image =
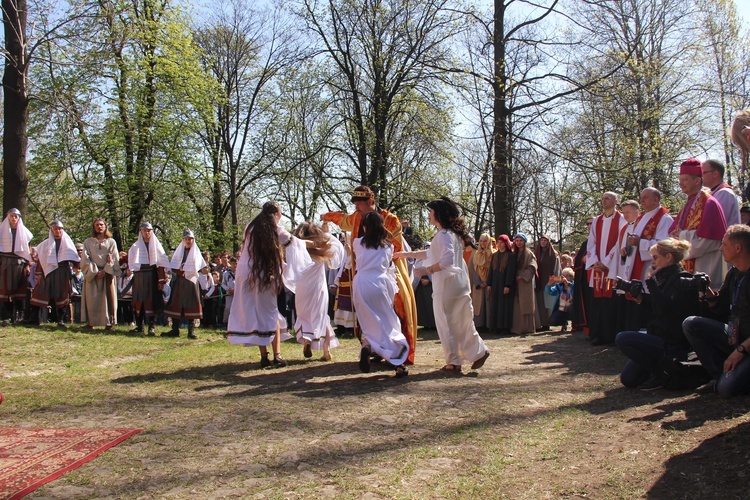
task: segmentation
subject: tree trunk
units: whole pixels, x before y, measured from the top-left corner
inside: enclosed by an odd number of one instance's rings
[[[507,121],[509,114],[506,101],[507,95],[507,79],[505,63],[504,18],[505,5],[504,0],[494,0],[494,74],[493,89],[494,97],[493,110],[494,120],[493,131],[494,153],[494,163],[492,171],[495,196],[494,208],[495,228],[496,235],[511,233],[511,217],[510,164],[508,152],[508,132]]]
[[[2,0],[4,29],[6,55],[3,79],[4,117],[3,148],[3,169],[4,173],[3,214],[12,208],[17,208],[25,215],[28,180],[26,173],[26,156],[28,143],[27,132],[29,101],[26,86],[27,61],[25,47],[27,9],[25,0]]]

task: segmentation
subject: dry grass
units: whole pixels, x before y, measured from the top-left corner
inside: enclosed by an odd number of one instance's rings
[[[87,464],[40,489],[32,495],[47,498],[183,498],[291,498],[328,497],[347,498],[541,498],[556,497],[625,498],[642,497],[677,498],[744,497],[747,486],[749,399],[726,400],[687,393],[644,393],[621,388],[617,376],[625,360],[614,348],[593,348],[578,334],[552,334],[485,339],[493,352],[482,371],[455,378],[436,371],[442,364],[442,352],[434,332],[421,332],[416,363],[407,379],[396,379],[385,369],[362,375],[357,368],[358,342],[346,338],[330,363],[303,360],[300,346],[290,342],[282,346],[289,368],[260,370],[257,350],[231,346],[216,332],[201,332],[199,341],[133,337],[123,334],[86,333],[45,329],[8,328],[0,330],[2,361],[0,388],[7,398],[0,410],[3,426],[95,427],[100,426],[138,427],[145,430]]]

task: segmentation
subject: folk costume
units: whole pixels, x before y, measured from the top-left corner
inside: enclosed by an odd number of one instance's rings
[[[466,363],[475,363],[488,354],[488,350],[475,328],[468,269],[463,258],[463,239],[452,230],[442,229],[433,238],[427,254],[427,264],[433,271],[432,277],[433,285],[433,304],[436,326],[443,350],[446,365],[459,366]]]
[[[488,246],[485,250],[480,247],[473,251],[469,261],[468,269],[470,278],[472,304],[474,311],[474,324],[476,328],[490,328],[491,315],[490,312],[490,297],[486,287],[489,286],[488,275],[493,253],[496,252],[489,241]],[[480,285],[486,285],[484,288]]]
[[[726,220],[722,208],[717,199],[711,196],[708,190],[704,189],[689,197],[669,228],[670,233],[679,228],[679,238],[691,242],[691,247],[685,259],[682,263],[685,270],[691,273],[703,272],[709,275],[712,284],[722,283],[726,269],[725,263],[719,249],[723,236],[727,229]],[[702,176],[702,169],[699,160],[686,160],[680,167],[680,174],[686,174]]]
[[[31,259],[30,248],[30,242],[33,237],[32,233],[24,226],[19,209],[11,209],[0,225],[0,300],[3,304],[0,313],[4,326],[9,321],[15,320],[13,313],[14,305],[27,299],[27,295],[29,268],[29,263]],[[12,228],[9,218],[10,214],[17,216],[16,228]]]
[[[336,285],[336,295],[334,309],[334,324],[347,329],[354,329],[356,322],[356,314],[353,307],[351,292],[353,275],[352,266],[352,255],[349,236],[347,234],[347,242],[346,253],[343,264],[339,269],[334,282]]]
[[[516,265],[515,282],[516,291],[513,301],[513,308],[511,333],[518,334],[534,333],[536,329],[541,327],[536,309],[535,278],[537,271],[537,262],[533,251],[527,247],[522,250],[517,248],[515,252]],[[527,242],[527,237],[520,233],[513,238],[520,237]]]
[[[168,317],[172,318],[172,330],[162,334],[162,336],[178,337],[181,318],[185,318],[188,322],[188,338],[197,338],[194,332],[194,320],[203,318],[198,281],[200,270],[207,265],[196,242],[187,250],[184,242],[185,238],[194,238],[193,232],[188,229],[183,234],[183,239],[175,251],[170,263],[172,274],[171,291],[164,312]]]
[[[105,237],[102,241],[95,237],[84,240],[84,251],[82,255],[81,266],[84,277],[84,284],[81,296],[81,322],[86,323],[90,326],[106,326],[111,327],[117,323],[117,285],[116,278],[122,273],[119,264],[119,253],[115,239]],[[100,278],[96,275],[103,270],[104,276]]]
[[[506,251],[498,251],[493,254],[488,275],[488,283],[491,289],[490,298],[490,329],[503,334],[509,334],[513,320],[513,314],[514,298],[516,290],[515,282],[516,272],[516,258],[512,250],[512,245],[506,234],[500,236],[506,246]],[[509,288],[509,294],[504,293],[505,288]]]
[[[589,234],[587,246],[586,268],[588,273],[588,282],[592,293],[590,307],[587,311],[588,328],[592,340],[598,339],[598,342],[610,344],[614,342],[616,331],[616,302],[613,297],[614,280],[609,278],[607,272],[593,267],[595,263],[600,262],[610,270],[614,265],[614,255],[611,251],[616,245],[621,229],[628,223],[619,211],[615,210],[610,216],[602,214],[594,218]]]
[[[414,276],[412,281],[412,285],[414,290],[418,325],[428,329],[436,329],[433,304],[433,292],[432,277],[431,273],[420,277]],[[422,259],[414,259],[413,268],[420,267],[426,267],[426,262]],[[429,248],[429,242],[426,247]]]
[[[230,312],[227,329],[229,344],[238,344],[246,346],[269,346],[275,338],[277,327],[280,331],[280,341],[285,341],[293,337],[287,331],[287,322],[284,316],[278,310],[278,292],[274,288],[260,289],[250,280],[252,264],[249,255],[248,241],[244,241],[235,274],[235,281],[234,306]],[[281,245],[287,245],[293,237],[282,227],[277,225],[277,234]],[[284,281],[287,286],[292,285],[293,277],[285,272]],[[279,268],[280,273],[285,271]]]
[[[553,309],[554,301],[547,299],[547,294],[545,294],[545,287],[549,280],[550,276],[559,276],[561,272],[559,256],[552,246],[551,239],[547,234],[541,237],[545,238],[548,242],[546,249],[542,249],[541,245],[537,244],[537,248],[534,251],[537,263],[537,273],[535,293],[536,301],[536,307],[541,325],[543,330],[548,330],[550,325],[549,317]]]
[[[162,245],[154,233],[151,223],[146,222],[139,226],[141,230],[145,229],[152,230],[152,234],[147,243],[144,239],[140,230],[138,240],[130,247],[128,254],[129,266],[133,272],[132,297],[132,305],[136,323],[135,333],[142,333],[145,317],[149,320],[148,335],[155,335],[154,327],[155,317],[164,311],[164,297],[161,290],[167,282],[165,269],[170,267],[170,261]]]
[[[405,259],[398,259],[393,263],[396,267],[397,293],[394,299],[394,307],[401,324],[401,330],[409,344],[409,354],[406,364],[413,364],[415,352],[417,332],[417,317],[415,299],[408,272],[408,265]],[[347,214],[340,212],[329,212],[321,216],[322,220],[335,223],[343,230],[351,232],[353,238],[364,236],[361,227],[362,213],[358,212]],[[386,210],[378,210],[379,214],[383,217],[385,227],[389,232],[395,253],[404,250],[401,222],[397,216]],[[352,199],[373,199],[372,191],[359,191],[355,190]],[[358,263],[352,266],[353,275],[356,277]]]
[[[353,249],[357,270],[353,280],[352,297],[363,338],[363,352],[368,346],[371,351],[396,367],[405,363],[410,352],[409,344],[402,331],[402,325],[394,309],[394,298],[397,292],[396,269],[392,258],[394,249],[391,244],[374,249],[365,247],[362,243],[362,237],[353,240]],[[366,360],[360,359],[361,364]]]
[[[61,239],[55,239],[51,228],[48,237],[37,246],[38,264],[36,268],[37,284],[34,288],[31,300],[32,305],[45,309],[52,302],[57,311],[58,326],[64,326],[65,311],[70,303],[72,264],[80,261],[75,245],[64,229],[63,223],[55,219],[49,226],[62,228]]]
[[[328,301],[329,297],[326,276],[326,262],[320,262],[312,258],[307,250],[304,240],[294,238],[287,247],[286,254],[287,267],[292,267],[294,276],[293,289],[295,296],[295,306],[297,317],[294,327],[296,334],[297,341],[304,344],[309,343],[312,350],[322,350],[336,348],[340,344],[334,333],[328,314]],[[336,237],[326,233],[331,246],[327,254],[330,266],[336,268],[342,265],[344,254],[344,247]]]
[[[571,331],[581,331],[588,335],[587,312],[590,305],[591,295],[590,288],[588,284],[587,272],[585,267],[588,239],[583,241],[574,258],[573,268],[575,275],[575,280],[576,285],[574,289],[573,308],[571,320],[572,324]]]

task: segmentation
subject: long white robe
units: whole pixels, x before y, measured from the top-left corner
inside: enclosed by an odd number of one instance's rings
[[[468,269],[463,258],[463,241],[454,232],[442,229],[433,238],[427,254],[427,265],[440,264],[440,270],[432,274],[433,290],[433,306],[436,326],[443,349],[446,364],[457,365],[472,363],[482,357],[488,350],[475,328]]]
[[[290,340],[291,336],[287,331],[286,319],[281,315],[278,309],[277,294],[273,289],[260,290],[249,281],[251,263],[248,257],[249,250],[244,243],[238,261],[235,276],[235,288],[233,304],[229,317],[227,331],[230,344],[239,344],[247,346],[269,346],[274,339],[277,327],[280,327],[280,341]],[[277,225],[277,233],[282,244],[287,243],[292,236],[282,227]]]
[[[393,249],[391,244],[375,249],[367,248],[362,245],[362,238],[356,238],[351,246],[355,255],[357,271],[352,284],[352,298],[361,330],[373,351],[394,366],[400,366],[406,361],[409,353],[409,344],[401,329],[401,324],[393,306],[395,294],[398,290],[395,273],[395,267],[392,263]]]
[[[297,316],[294,328],[298,342],[303,343],[308,340],[314,350],[322,350],[326,344],[330,348],[336,348],[339,344],[332,328],[328,314],[328,307],[329,297],[326,276],[326,267],[325,262],[319,262],[311,258],[303,240],[295,239],[287,246],[286,257],[287,265],[294,268],[295,303]],[[327,234],[331,247],[327,255],[330,260],[330,266],[336,268],[342,264],[344,253],[344,248],[337,238]]]

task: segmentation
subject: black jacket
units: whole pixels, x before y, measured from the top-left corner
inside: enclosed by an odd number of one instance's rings
[[[750,338],[750,272],[740,272],[734,266],[726,275],[719,292],[717,303],[711,308],[704,302],[701,315],[727,323],[729,318],[732,299],[736,289],[737,290],[737,301],[732,315],[739,319],[739,343]],[[737,288],[738,284],[740,285],[738,291]]]
[[[647,326],[648,333],[662,337],[670,344],[689,347],[689,343],[685,337],[682,328],[682,322],[689,316],[697,314],[700,309],[698,294],[697,290],[686,289],[680,283],[680,278],[692,278],[691,274],[683,270],[681,266],[675,264],[659,270],[645,282],[650,294],[645,296],[650,303],[653,311],[652,319]]]

